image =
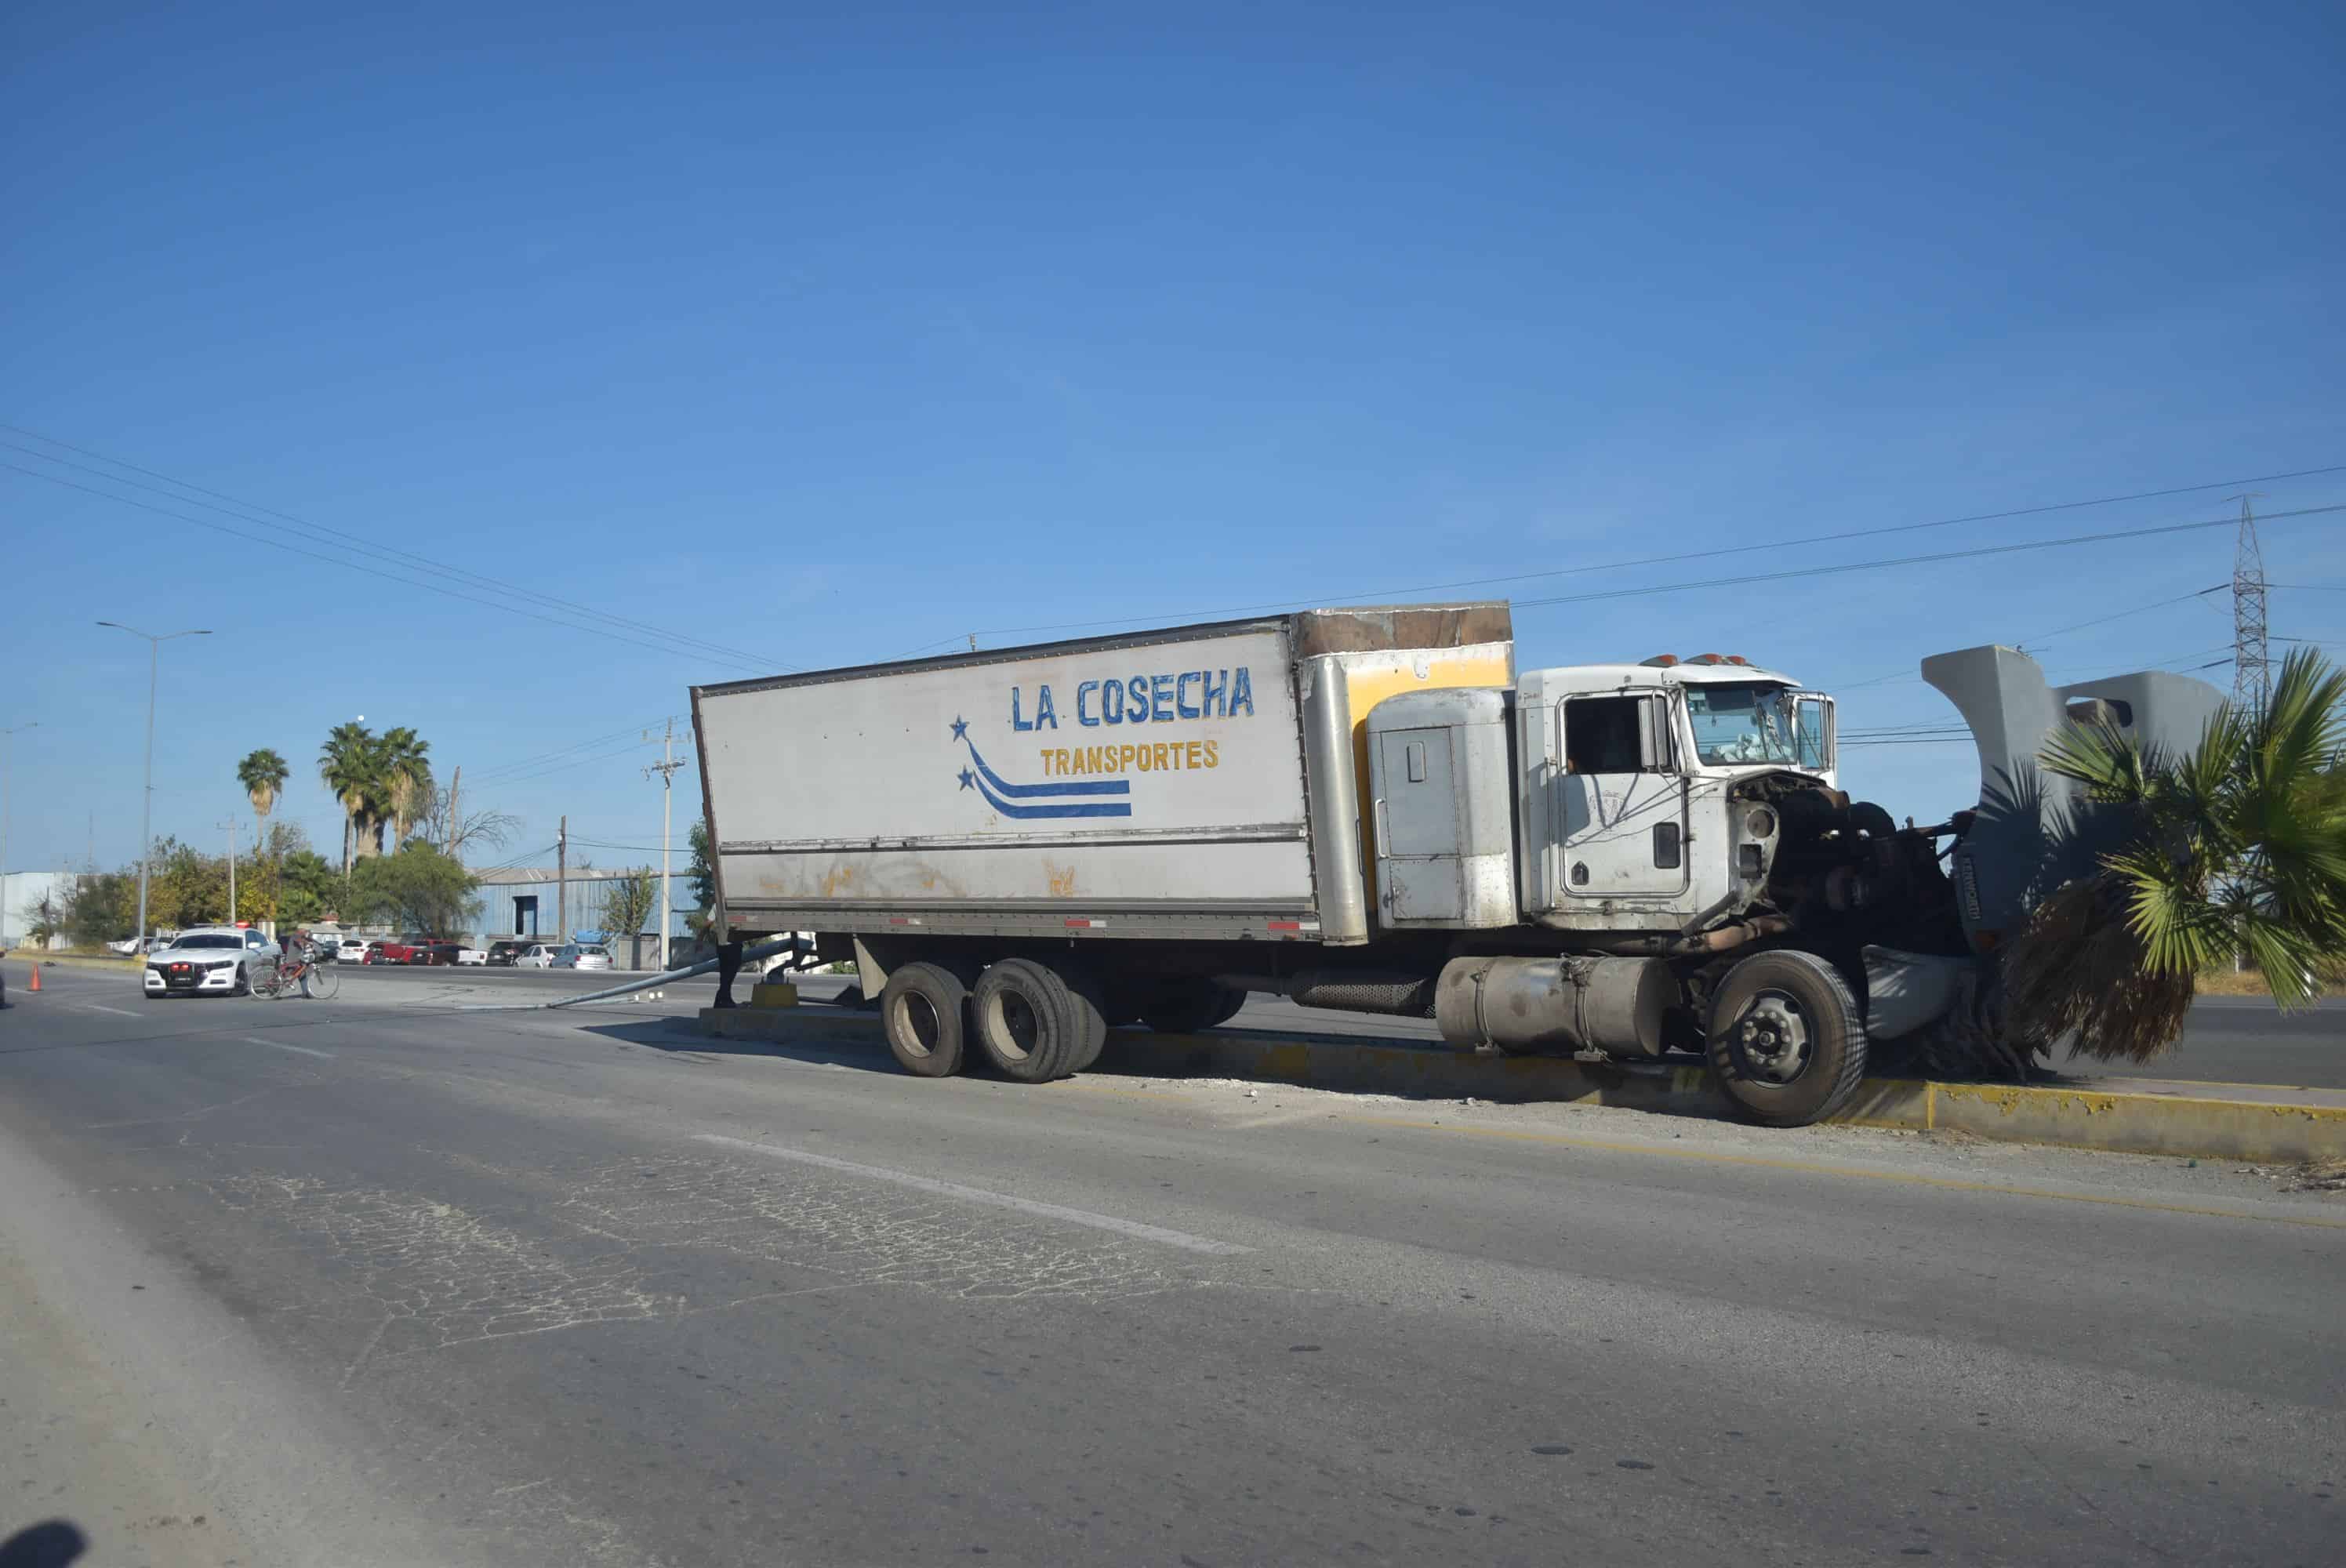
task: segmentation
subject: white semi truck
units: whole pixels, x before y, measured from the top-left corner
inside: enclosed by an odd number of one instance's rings
[[[1957,844],[1951,879],[1936,844],[1970,822],[1912,829],[1836,789],[1833,701],[1739,657],[1713,655],[1518,672],[1504,603],[1312,612],[695,687],[692,694],[722,935],[732,940],[812,930],[820,959],[853,959],[899,1064],[924,1076],[955,1073],[973,1049],[1013,1079],[1042,1082],[1088,1067],[1117,1024],[1188,1032],[1227,1021],[1250,992],[1282,994],[1307,1007],[1432,1017],[1457,1048],[1658,1058],[1675,1049],[1704,1054],[1729,1096],[1759,1121],[1796,1125],[1830,1114],[1855,1090],[1867,1062],[1869,963],[1905,1031],[1951,1004],[1952,973],[1984,945],[1977,885]],[[2009,650],[1980,649],[1934,677],[1974,722],[2005,716]]]

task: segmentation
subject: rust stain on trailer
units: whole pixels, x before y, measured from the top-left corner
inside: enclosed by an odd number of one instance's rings
[[[1074,865],[1062,866],[1055,865],[1046,860],[1044,864],[1050,895],[1058,898],[1072,898],[1076,892],[1076,869]]]

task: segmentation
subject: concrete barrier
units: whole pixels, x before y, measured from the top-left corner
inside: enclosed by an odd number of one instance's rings
[[[1834,1122],[1862,1126],[1959,1132],[1987,1139],[2186,1157],[2280,1163],[2346,1158],[2346,1093],[2144,1079],[2116,1089],[2105,1084],[2007,1085],[1869,1078]],[[1094,1073],[1223,1077],[1416,1096],[1612,1106],[1669,1114],[1729,1118],[1734,1111],[1705,1066],[1694,1062],[1644,1065],[1547,1057],[1492,1056],[1348,1037],[1230,1031],[1181,1036],[1117,1029]],[[885,1053],[872,1014],[801,1006],[791,1010],[703,1008],[699,1026],[714,1038],[852,1045]]]
[[[13,963],[56,965],[107,971],[135,976],[140,969],[140,960],[128,956],[109,957],[38,951],[29,948],[11,948],[0,962]]]

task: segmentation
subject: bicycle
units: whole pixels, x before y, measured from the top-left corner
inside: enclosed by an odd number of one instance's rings
[[[298,983],[302,996],[323,1001],[332,998],[339,992],[339,976],[332,963],[321,962],[305,951],[296,951],[280,960],[273,978],[264,986],[256,983],[254,991],[271,999],[281,998]]]

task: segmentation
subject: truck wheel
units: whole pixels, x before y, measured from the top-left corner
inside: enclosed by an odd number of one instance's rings
[[[958,976],[937,965],[918,962],[897,966],[882,991],[880,1006],[883,1032],[892,1055],[907,1073],[924,1077],[946,1077],[961,1071],[965,1049],[968,988]]]
[[[1154,1032],[1171,1033],[1192,1033],[1224,1023],[1246,1003],[1247,993],[1235,988],[1205,982],[1198,982],[1167,991],[1152,1000],[1142,1018]]]
[[[1104,990],[1087,971],[1071,967],[1058,971],[1059,978],[1068,993],[1078,1040],[1074,1053],[1063,1067],[1063,1075],[1086,1071],[1097,1062],[1106,1044],[1108,1023]]]
[[[971,1020],[980,1049],[997,1069],[1015,1082],[1040,1084],[1066,1074],[1067,1063],[1079,1053],[1086,1037],[1075,998],[1060,977],[1043,965],[1025,959],[1008,959],[992,965],[981,975],[970,997]]]
[[[1788,1127],[1813,1124],[1840,1107],[1856,1089],[1864,1074],[1868,1044],[1861,1012],[1847,984],[1832,966],[1810,952],[1780,948],[1750,955],[1731,967],[1718,987],[1708,1013],[1707,1057],[1726,1093],[1742,1113],[1763,1125]]]

